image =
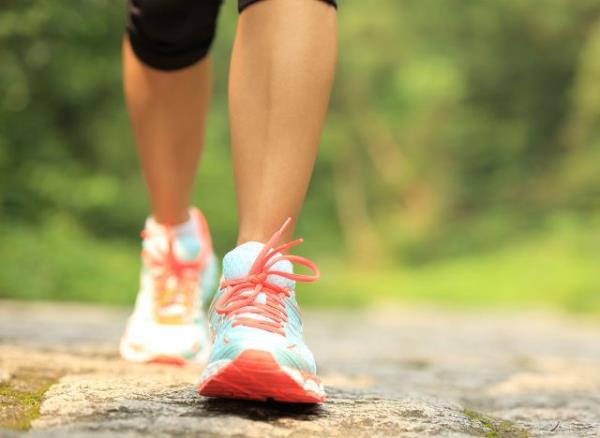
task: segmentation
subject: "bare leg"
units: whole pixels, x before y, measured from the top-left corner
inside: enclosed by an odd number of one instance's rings
[[[174,225],[184,222],[188,219],[188,211],[194,178],[203,144],[207,109],[210,98],[210,64],[208,57],[189,67],[180,70],[165,72],[147,67],[136,58],[126,37],[123,46],[124,84],[127,104],[145,178],[150,194],[153,216],[157,222]]]
[[[238,244],[249,240],[265,242],[289,215],[295,221],[300,211],[309,181],[317,151],[334,75],[336,50],[336,11],[331,5],[315,0],[264,0],[249,7],[240,14],[232,58],[229,85],[230,112],[234,168],[240,224]],[[286,238],[294,232],[290,227]]]

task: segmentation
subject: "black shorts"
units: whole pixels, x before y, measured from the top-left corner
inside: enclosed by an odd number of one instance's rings
[[[162,70],[176,70],[192,65],[207,55],[209,51],[216,32],[216,26],[218,15],[222,0],[128,0],[128,20],[127,31],[133,51],[140,60],[149,66]],[[238,0],[238,9],[241,13],[247,6],[262,0]],[[319,0],[331,5],[337,7],[336,0]]]

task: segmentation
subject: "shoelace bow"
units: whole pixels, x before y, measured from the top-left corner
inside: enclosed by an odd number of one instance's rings
[[[288,319],[284,299],[291,295],[290,289],[267,281],[269,276],[276,276],[300,282],[311,282],[317,280],[320,275],[318,267],[311,261],[303,257],[281,253],[303,242],[302,238],[274,247],[275,243],[280,239],[283,232],[289,225],[292,218],[288,218],[280,228],[263,247],[253,264],[247,276],[230,280],[221,280],[220,289],[228,288],[215,304],[216,313],[236,318],[232,326],[243,325],[285,335],[283,328]],[[311,275],[297,274],[271,269],[275,264],[282,260],[286,260],[307,267],[312,273]],[[264,293],[266,298],[263,303],[255,301],[259,293]],[[264,318],[256,319],[250,316],[239,316],[243,314],[247,314],[263,316]]]
[[[193,261],[182,261],[178,259],[174,251],[175,234],[167,225],[165,229],[167,240],[167,251],[160,251],[156,255],[145,249],[142,252],[142,256],[151,273],[155,280],[155,295],[156,303],[161,307],[167,307],[178,302],[183,293],[186,302],[190,301],[191,295],[194,291],[194,287],[188,287],[197,281],[198,274],[202,267],[202,262],[199,257]],[[144,229],[141,233],[142,239],[151,238],[154,234]],[[167,281],[171,278],[175,278],[175,288],[167,289]]]

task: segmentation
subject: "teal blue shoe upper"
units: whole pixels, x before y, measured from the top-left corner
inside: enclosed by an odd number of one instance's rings
[[[223,278],[209,310],[209,322],[210,334],[213,344],[208,364],[233,360],[245,350],[257,350],[269,352],[280,365],[316,375],[316,367],[314,357],[303,341],[302,322],[294,291],[296,281],[315,281],[319,275],[318,270],[314,264],[305,258],[281,253],[302,241],[298,240],[275,248],[272,243],[280,237],[282,229],[266,244],[255,242],[248,242],[235,248],[223,258]],[[313,271],[312,275],[293,274],[292,262],[304,265]]]

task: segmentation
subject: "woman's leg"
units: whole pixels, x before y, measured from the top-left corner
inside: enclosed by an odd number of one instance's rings
[[[157,222],[174,225],[184,222],[188,219],[188,212],[195,173],[203,144],[206,114],[210,97],[210,63],[208,57],[188,67],[172,71],[163,71],[149,67],[140,61],[133,51],[127,37],[123,46],[124,84],[125,94],[135,138],[152,206],[152,215]]]
[[[197,166],[203,143],[206,117],[210,94],[210,64],[207,58],[214,35],[221,0],[129,0],[127,34],[123,47],[123,69],[125,95],[137,146],[152,205],[152,217],[147,220],[143,233],[141,282],[135,306],[120,344],[121,355],[126,359],[137,362],[163,361],[178,364],[199,360],[207,351],[208,339],[204,329],[202,305],[208,300],[216,281],[216,260],[212,254],[210,234],[202,215],[197,209],[190,209],[190,198]]]
[[[336,51],[336,9],[325,2],[313,0],[264,0],[247,7],[240,15],[233,51],[229,82],[230,117],[234,168],[240,224],[238,243],[249,241],[265,242],[289,215],[295,221],[300,211],[315,160],[334,75]],[[284,238],[290,237],[294,227],[289,227]]]

